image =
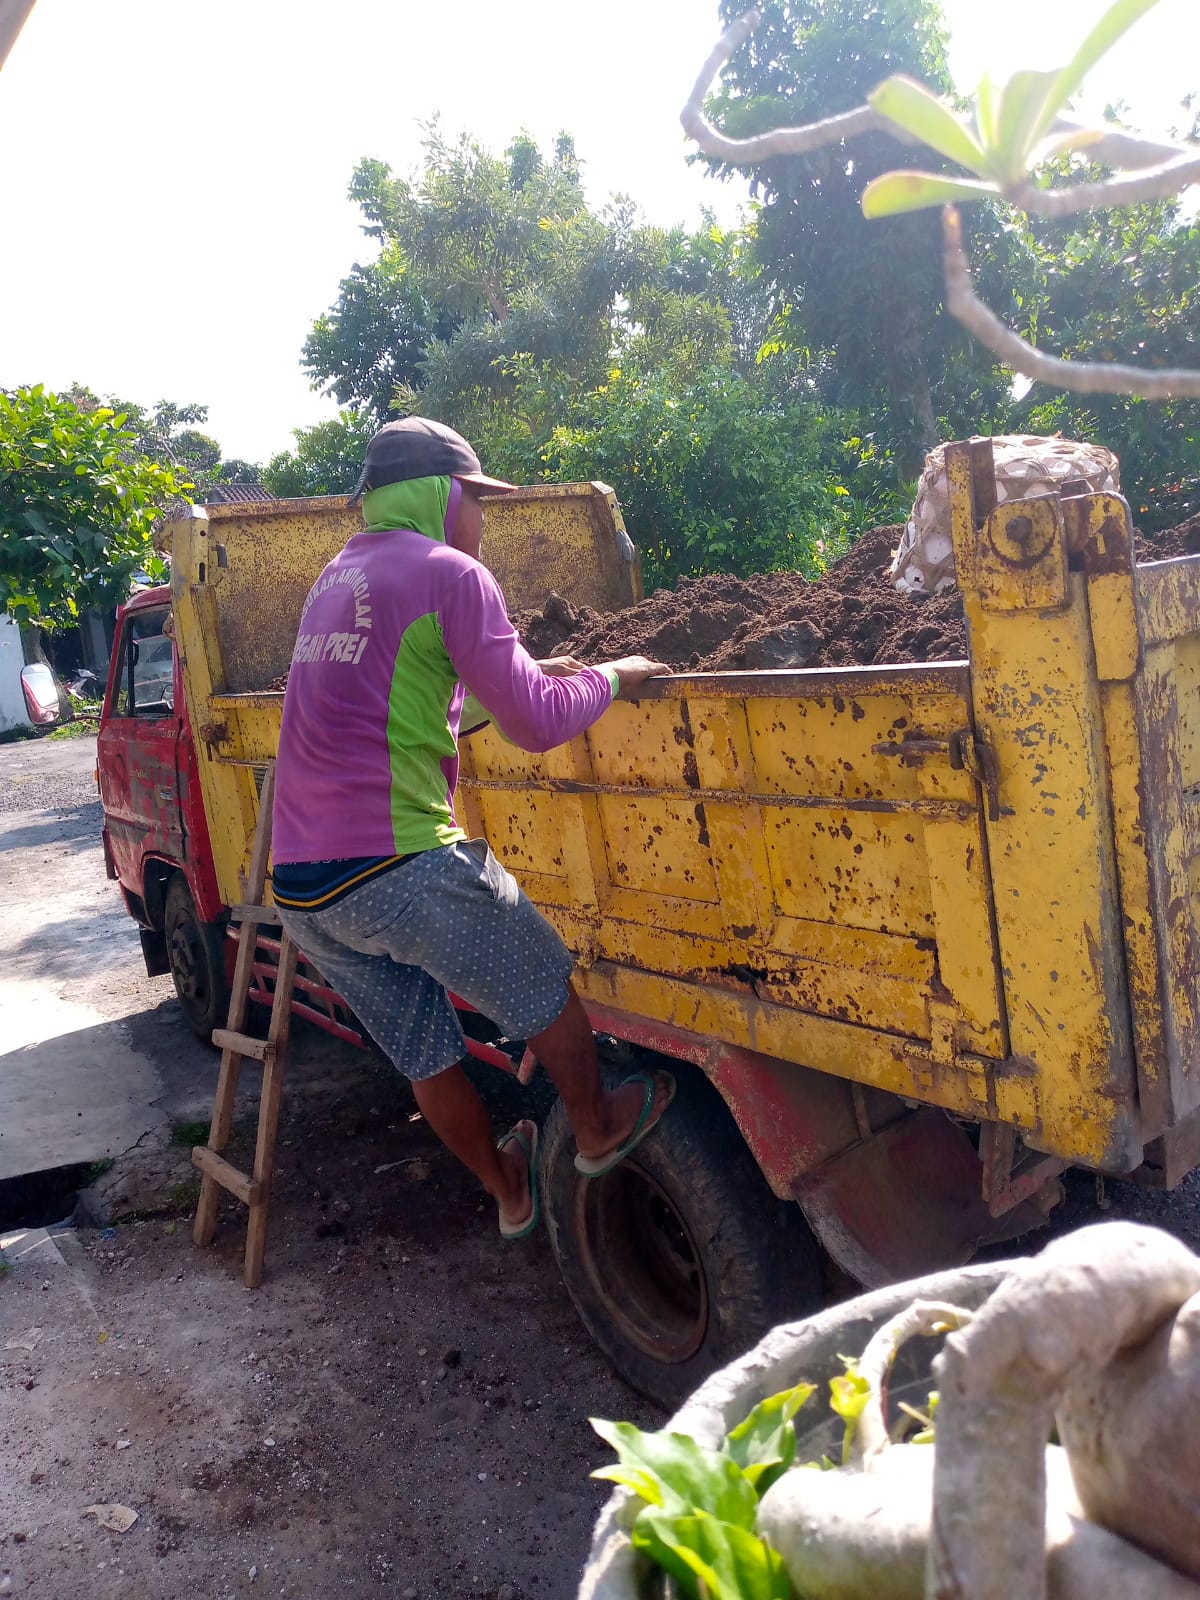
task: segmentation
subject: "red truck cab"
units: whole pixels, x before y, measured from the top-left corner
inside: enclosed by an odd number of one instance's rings
[[[173,633],[170,589],[164,586],[138,593],[120,612],[99,730],[97,775],[104,814],[103,843],[107,875],[119,883],[126,907],[138,926],[148,974],[171,974],[185,1015],[198,1036],[207,1039],[224,1020],[228,1003],[226,937],[227,912],[218,892],[193,743]]]

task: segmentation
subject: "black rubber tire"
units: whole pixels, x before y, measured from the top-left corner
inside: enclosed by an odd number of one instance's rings
[[[191,1029],[200,1040],[210,1043],[213,1028],[224,1025],[228,1015],[229,993],[224,951],[225,937],[223,925],[202,923],[185,877],[177,871],[169,881],[164,904],[164,933],[171,973],[180,1005]]]
[[[623,1379],[644,1396],[673,1410],[714,1370],[743,1353],[776,1323],[809,1314],[822,1303],[819,1251],[798,1206],[779,1201],[769,1189],[724,1102],[697,1068],[671,1063],[678,1084],[675,1100],[658,1128],[617,1169],[601,1178],[586,1179],[574,1169],[575,1141],[560,1101],[543,1128],[540,1170],[544,1215],[564,1284],[590,1336]]]

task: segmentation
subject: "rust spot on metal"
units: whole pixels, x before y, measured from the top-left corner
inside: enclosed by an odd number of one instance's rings
[[[707,848],[711,847],[711,840],[707,824],[705,807],[702,801],[695,805],[695,814],[698,826],[698,841],[701,846]]]
[[[722,974],[744,985],[756,994],[760,983],[765,982],[769,976],[767,970],[740,963],[731,963],[720,969]]]
[[[1130,533],[1123,515],[1113,511],[1105,516],[1095,535],[1085,540],[1082,549],[1084,571],[1091,577],[1115,573],[1131,573],[1133,565],[1133,554]],[[1087,502],[1082,500],[1079,504],[1086,509]]]

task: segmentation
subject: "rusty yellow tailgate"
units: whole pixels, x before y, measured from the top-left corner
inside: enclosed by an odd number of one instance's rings
[[[465,747],[461,791],[471,828],[485,836],[581,957],[585,996],[649,1018],[979,1116],[988,1114],[986,1074],[954,1070],[962,1048],[998,1059],[1006,1054],[977,783],[953,763],[956,742],[971,735],[966,669],[945,667],[683,677],[652,686],[635,703],[619,703],[580,740],[542,757],[529,756],[487,729]]]

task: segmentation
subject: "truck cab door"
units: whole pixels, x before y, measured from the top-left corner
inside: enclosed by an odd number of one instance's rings
[[[182,707],[177,705],[174,641],[169,632],[170,602],[126,611],[122,619],[98,743],[98,772],[108,850],[123,887],[142,897],[145,858],[156,856],[179,862],[184,858],[178,774],[178,754]]]

